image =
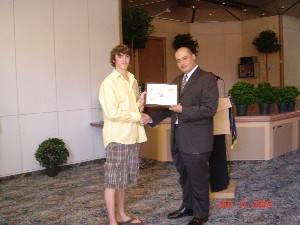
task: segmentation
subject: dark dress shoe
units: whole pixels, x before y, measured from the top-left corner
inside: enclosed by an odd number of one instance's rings
[[[171,219],[175,219],[180,218],[186,216],[191,216],[193,215],[193,211],[192,209],[188,209],[183,207],[180,207],[179,209],[173,212],[168,214],[168,218]]]
[[[187,225],[201,225],[208,221],[208,218],[198,218],[194,217]]]

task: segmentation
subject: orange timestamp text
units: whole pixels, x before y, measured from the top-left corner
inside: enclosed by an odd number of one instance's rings
[[[273,205],[272,200],[256,199],[252,200],[242,199],[237,202],[234,200],[224,200],[218,201],[218,208],[224,208],[222,209],[229,208],[234,208],[232,207],[236,204],[238,204],[240,208],[257,208],[255,209],[262,208],[272,208]]]

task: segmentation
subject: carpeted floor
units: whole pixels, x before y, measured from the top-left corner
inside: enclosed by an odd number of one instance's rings
[[[1,179],[0,188],[0,225],[31,224],[45,225],[50,224],[80,224],[99,225],[108,224],[107,214],[103,194],[104,187],[103,182],[103,176],[104,170],[103,166],[104,160],[95,161],[65,168],[54,178],[47,177],[43,172],[36,172],[26,176],[22,176],[12,179]],[[268,161],[251,161],[229,162],[229,168],[230,178],[237,180],[236,199],[212,199],[210,207],[210,218],[206,225],[235,225],[244,224],[267,225],[273,224],[284,225],[300,225],[300,211],[299,207],[300,201],[300,151],[298,150]],[[149,160],[142,160],[141,169],[141,176],[138,185],[130,189],[127,194],[127,205],[128,213],[143,220],[146,224],[165,225],[186,225],[192,218],[187,217],[176,220],[169,220],[166,216],[170,211],[177,209],[181,202],[181,192],[178,182],[178,176],[173,163],[160,162]]]

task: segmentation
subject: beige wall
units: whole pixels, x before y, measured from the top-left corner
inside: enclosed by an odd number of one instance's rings
[[[166,39],[166,52],[167,74],[167,82],[171,82],[180,72],[177,67],[174,56],[175,51],[174,50],[172,46],[172,44],[173,40],[176,35],[189,32],[189,25],[188,23],[178,22],[166,20],[154,19],[152,23],[155,27],[155,33],[151,35],[157,37],[165,37]]]
[[[68,163],[74,163],[105,157],[101,129],[90,127],[89,122],[101,120],[102,114],[99,108],[98,94],[101,81],[112,71],[109,61],[109,54],[112,47],[120,43],[119,32],[119,2],[107,0],[0,0],[0,7],[0,129],[0,177],[42,169],[33,156],[39,144],[44,140],[51,137],[61,138],[65,141],[70,152]]]
[[[172,47],[172,41],[177,34],[190,32],[199,44],[199,51],[197,61],[200,66],[205,70],[210,71],[221,77],[225,80],[225,94],[224,91],[224,86],[222,81],[218,81],[220,96],[224,96],[235,82],[242,80],[252,83],[257,83],[265,79],[265,54],[259,53],[252,43],[253,39],[263,30],[270,29],[274,31],[279,36],[279,16],[269,17],[244,21],[232,22],[210,23],[197,23],[191,24],[165,20],[154,19],[153,24],[156,30],[153,36],[166,37],[167,59],[167,72],[168,82],[171,82],[174,77],[180,73],[176,65],[174,58],[174,51]],[[258,56],[260,64],[260,76],[257,78],[246,78],[240,79],[238,76],[238,65],[240,61],[240,57],[245,57],[247,56]],[[271,68],[269,70],[269,80],[272,85],[280,85],[280,52],[269,54],[268,59],[268,63]],[[289,32],[296,33],[295,28]]]
[[[237,66],[239,62],[239,58],[242,53],[241,44],[242,46],[241,31],[241,22],[229,22],[227,23],[207,23],[191,24],[190,28],[190,32],[194,38],[198,40],[199,46],[199,52],[197,60],[200,67],[207,71],[210,71],[224,79],[225,83],[219,80],[218,83],[220,96],[226,96],[229,88],[237,81],[238,77]],[[224,83],[225,85],[225,94],[224,91]]]
[[[284,16],[283,19],[283,42],[284,50],[283,54],[284,64],[284,78],[285,76],[284,83],[286,85],[296,85],[299,89],[300,87],[300,18],[288,16]]]
[[[259,53],[255,47],[252,43],[253,39],[258,36],[261,31],[269,29],[275,32],[279,38],[280,34],[279,25],[279,16],[275,16],[271,17],[268,17],[257,19],[250,20],[242,22],[242,56],[258,56],[260,64],[260,77],[256,78],[249,78],[245,80],[253,83],[257,83],[266,80],[266,61],[264,53]],[[273,85],[280,85],[280,52],[268,54],[268,62],[269,68],[268,72],[269,82]]]

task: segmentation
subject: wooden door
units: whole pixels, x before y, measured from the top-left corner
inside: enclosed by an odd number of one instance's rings
[[[166,82],[166,71],[165,42],[165,38],[159,37],[149,37],[149,38],[144,49],[139,49],[138,54],[139,60],[139,83],[142,84],[147,82],[164,83]]]
[[[162,83],[166,83],[167,79],[166,78],[166,65],[165,42],[165,38],[159,37],[149,37],[149,38],[144,49],[139,49],[138,53],[139,61],[138,59],[139,67],[139,84],[144,84],[148,82]],[[145,107],[145,112],[150,114],[154,111],[158,109],[157,107]]]

